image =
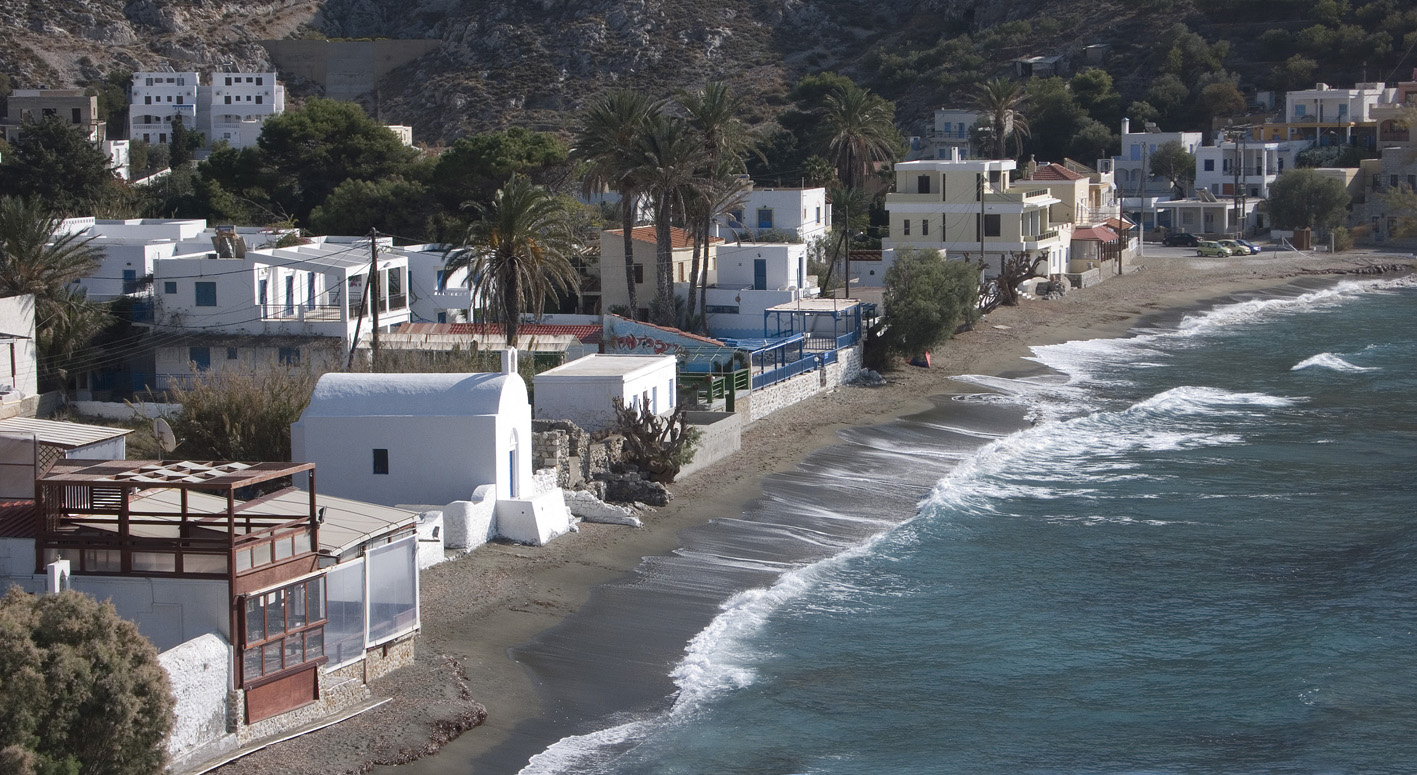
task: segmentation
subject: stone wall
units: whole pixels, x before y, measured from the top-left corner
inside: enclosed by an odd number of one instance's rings
[[[556,485],[564,489],[574,490],[593,480],[596,474],[609,472],[614,464],[620,461],[623,439],[615,434],[598,441],[593,441],[590,433],[571,422],[562,420],[533,420],[532,458],[534,470],[555,469],[557,473]]]
[[[749,409],[749,422],[760,420],[778,410],[795,404],[819,394],[832,392],[841,385],[854,380],[861,370],[862,362],[862,347],[858,345],[838,351],[838,360],[820,369],[802,374],[770,386],[752,391]]]
[[[180,769],[182,765],[230,751],[237,747],[237,737],[227,729],[227,699],[231,658],[229,645],[217,635],[207,634],[179,645],[159,654],[159,662],[169,678],[176,701],[174,708],[174,724],[167,746],[173,769]]]

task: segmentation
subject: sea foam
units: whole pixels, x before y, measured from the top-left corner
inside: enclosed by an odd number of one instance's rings
[[[1291,372],[1309,368],[1321,368],[1339,372],[1365,372],[1377,370],[1373,367],[1366,367],[1355,365],[1332,353],[1324,352],[1306,359],[1291,368]]]

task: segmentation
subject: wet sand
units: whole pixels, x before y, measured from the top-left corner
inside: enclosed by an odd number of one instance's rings
[[[1334,255],[1264,254],[1247,258],[1203,259],[1166,249],[1165,255],[1139,259],[1128,273],[1053,301],[1025,301],[1018,307],[1000,309],[935,352],[931,370],[902,366],[886,374],[889,385],[879,388],[846,387],[780,411],[745,429],[742,452],[671,487],[676,499],[668,506],[646,515],[643,529],[591,524],[542,548],[492,544],[423,573],[422,627],[416,664],[372,684],[371,690],[394,700],[360,717],[262,751],[221,769],[218,773],[303,773],[391,771],[381,765],[405,762],[436,750],[437,723],[482,704],[488,713],[485,724],[464,733],[437,753],[399,767],[398,773],[501,775],[516,772],[524,761],[577,719],[543,719],[543,693],[531,674],[513,659],[519,647],[552,633],[600,591],[683,545],[682,532],[716,519],[735,518],[760,494],[764,476],[794,469],[809,453],[837,442],[842,429],[874,425],[933,407],[930,397],[977,390],[950,378],[965,373],[1003,375],[1038,369],[1027,357],[1032,346],[1082,339],[1124,336],[1133,327],[1284,285],[1301,274],[1345,272],[1381,264],[1411,263],[1407,255],[1350,253]],[[666,691],[662,664],[656,662],[620,690],[584,697],[578,707],[613,709]],[[615,633],[601,632],[577,646],[589,650],[615,650]],[[683,642],[647,645],[670,654],[682,652]]]

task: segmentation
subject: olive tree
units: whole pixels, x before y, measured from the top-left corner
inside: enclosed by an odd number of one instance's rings
[[[1334,178],[1325,176],[1311,169],[1301,168],[1292,170],[1280,176],[1270,188],[1270,195],[1266,205],[1275,227],[1282,229],[1307,228],[1327,228],[1342,225],[1351,199],[1343,183]]]
[[[112,605],[73,591],[34,597],[13,586],[0,601],[0,772],[22,775],[146,775],[162,771],[166,758],[166,739],[172,727],[174,702],[168,678],[159,664],[155,647],[140,635],[134,624],[119,617]]]
[[[973,315],[978,295],[980,266],[967,261],[947,260],[935,251],[906,249],[897,251],[895,261],[886,273],[883,303],[886,328],[881,336],[888,352],[907,357],[922,354],[952,336],[956,329]]]

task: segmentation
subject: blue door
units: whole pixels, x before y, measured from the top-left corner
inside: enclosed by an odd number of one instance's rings
[[[293,316],[295,304],[294,293],[294,283],[295,279],[294,275],[288,275],[285,279],[285,302],[284,313],[288,316]]]
[[[268,316],[269,312],[267,308],[268,302],[268,280],[262,278],[258,284],[258,303],[260,307],[260,313],[263,318]]]
[[[767,268],[765,259],[754,259],[754,290],[767,290]]]

